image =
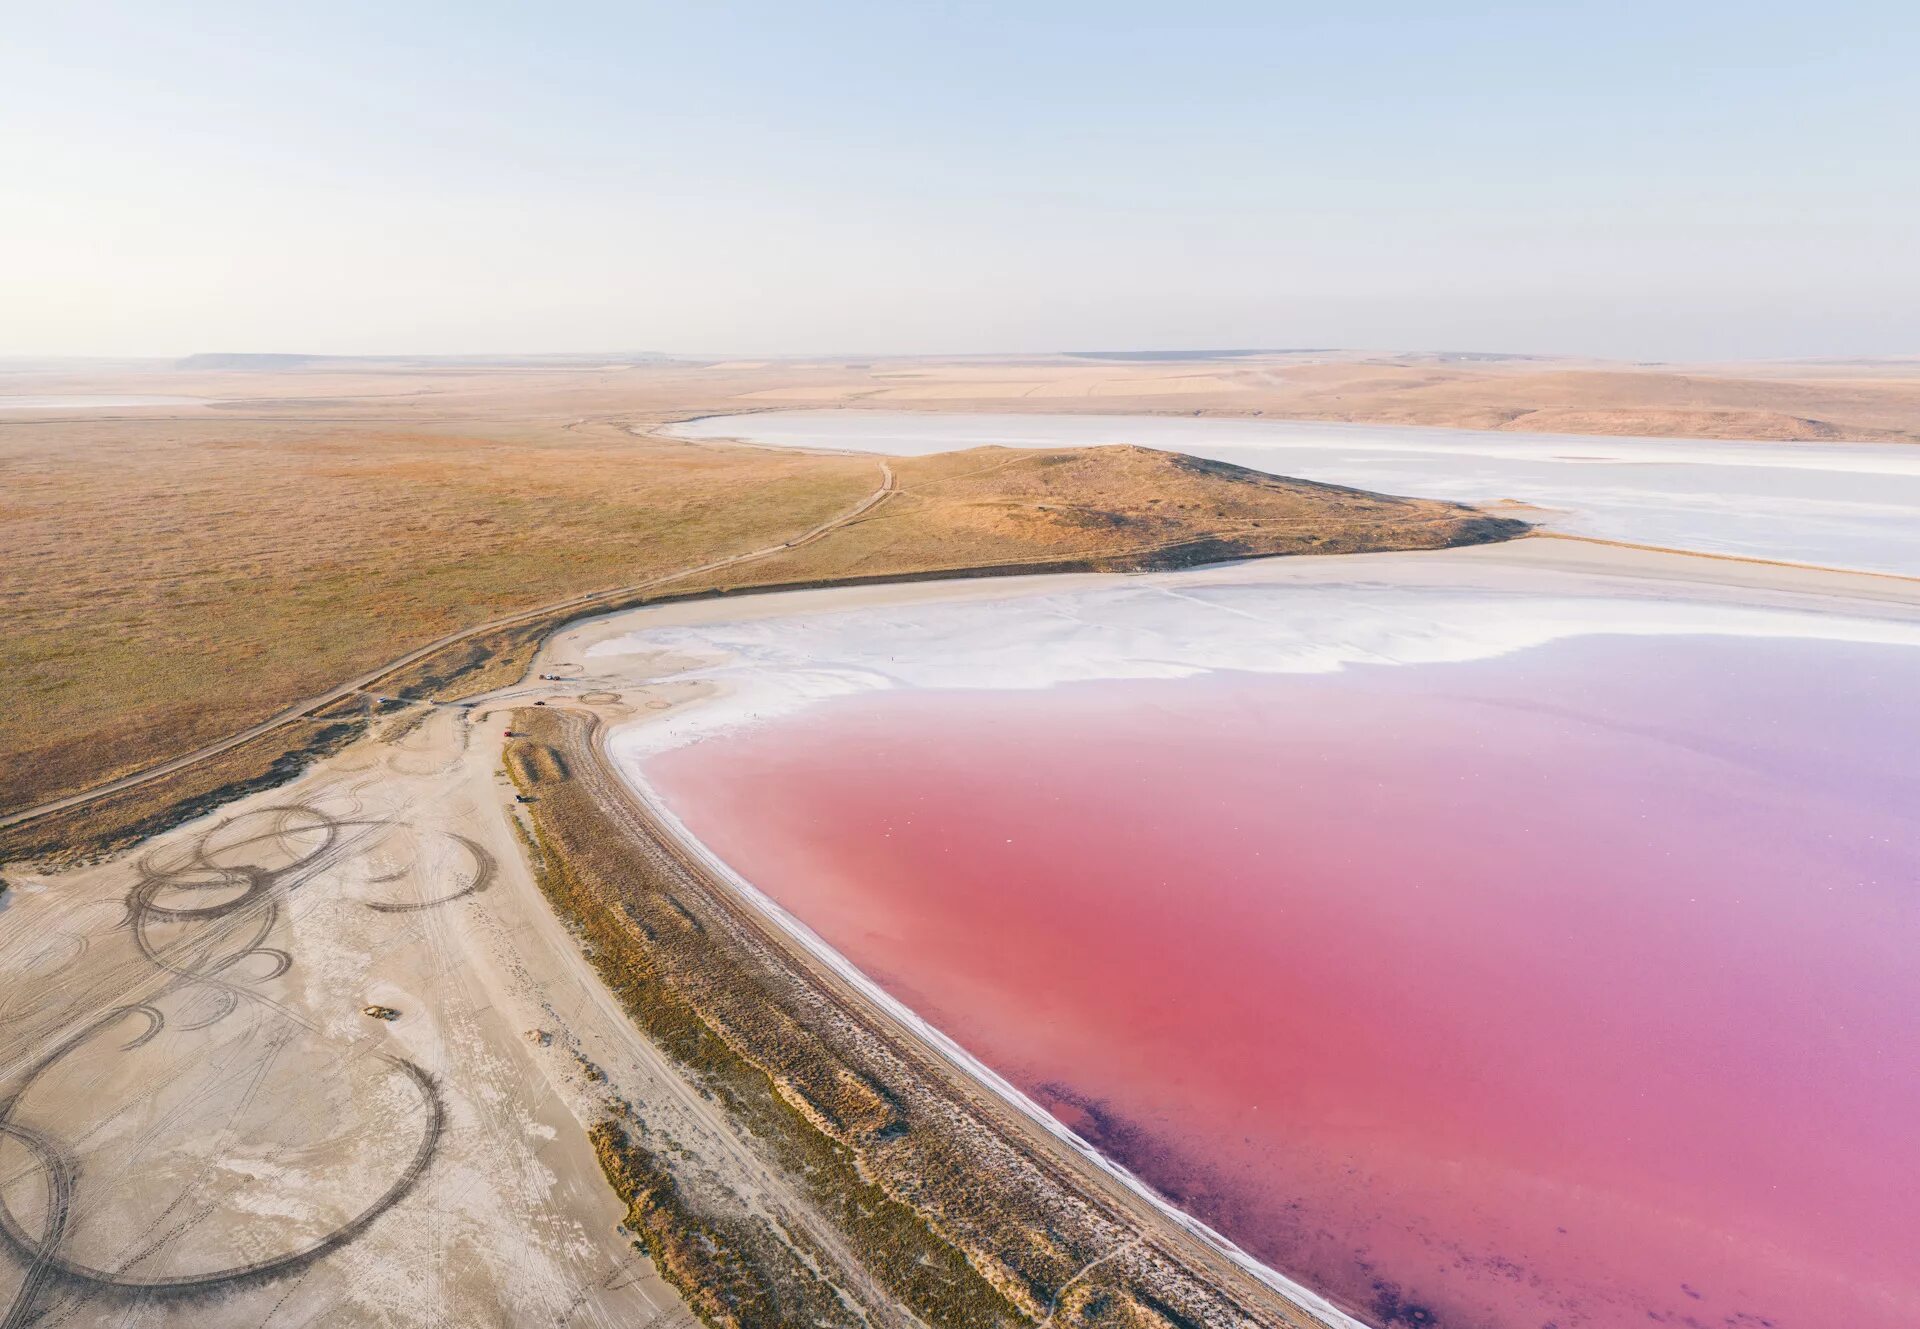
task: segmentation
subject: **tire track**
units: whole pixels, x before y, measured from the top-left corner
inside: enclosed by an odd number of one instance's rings
[[[133,954],[83,989],[49,1044],[11,1074],[0,1107],[0,1137],[14,1141],[27,1155],[27,1169],[0,1180],[0,1240],[26,1268],[0,1329],[33,1322],[45,1312],[44,1298],[58,1286],[75,1305],[106,1296],[141,1299],[207,1296],[272,1281],[307,1267],[351,1242],[413,1191],[432,1163],[448,1123],[439,1087],[424,1066],[385,1052],[372,1053],[388,1073],[413,1087],[419,1136],[404,1163],[379,1193],[351,1217],[290,1248],[201,1270],[140,1275],[129,1272],[222,1208],[215,1200],[167,1227],[159,1225],[200,1189],[226,1155],[270,1079],[285,1079],[280,1058],[293,1039],[319,1033],[312,1021],[257,988],[290,970],[294,956],[268,943],[293,892],[356,855],[366,853],[402,823],[360,816],[337,817],[310,805],[290,804],[253,810],[204,830],[180,855],[147,854],[122,899],[122,929]],[[239,1073],[244,1079],[237,1098],[219,1101],[224,1124],[209,1143],[199,1139],[200,1163],[148,1227],[151,1238],[111,1264],[86,1260],[67,1248],[84,1209],[78,1190],[86,1141],[63,1142],[56,1131],[20,1118],[36,1086],[84,1049],[91,1058],[106,1054],[102,1039],[116,1037],[106,1063],[147,1046],[165,1030],[184,1035],[228,1021],[244,1003],[268,1023],[265,1048],[235,1059],[181,1063],[109,1113],[94,1131],[193,1072],[205,1083],[134,1139],[136,1147],[156,1129],[193,1132],[197,1100],[211,1109]],[[425,902],[366,902],[368,908],[418,912],[483,889],[495,866],[492,855],[466,836],[444,836],[469,866],[459,890]],[[5,1191],[37,1171],[46,1194],[37,1223],[15,1212]],[[266,970],[238,980],[233,971],[257,956],[267,956]],[[187,1010],[159,1004],[170,995],[189,1004]],[[141,1022],[129,1037],[114,1031],[130,1020]]]

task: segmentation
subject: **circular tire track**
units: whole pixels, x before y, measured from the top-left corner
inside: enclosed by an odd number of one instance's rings
[[[469,837],[450,832],[439,832],[442,837],[460,846],[472,859],[472,878],[464,885],[441,896],[419,902],[362,901],[367,909],[382,913],[410,913],[434,908],[478,893],[486,889],[497,872],[497,861],[491,853]],[[402,874],[396,873],[375,880],[391,880]]]
[[[27,1271],[4,1318],[0,1320],[0,1329],[16,1329],[34,1319],[34,1304],[50,1275],[57,1272],[51,1254],[64,1238],[71,1221],[72,1202],[78,1167],[73,1157],[39,1132],[0,1118],[0,1135],[18,1141],[37,1160],[45,1187],[45,1212],[40,1237],[24,1247],[13,1239],[14,1221],[9,1210],[0,1234],[26,1255]],[[0,1197],[0,1210],[5,1210],[4,1199]]]
[[[18,1139],[39,1157],[48,1192],[47,1219],[38,1238],[28,1233],[0,1194],[0,1236],[28,1262],[31,1286],[23,1285],[0,1329],[31,1323],[32,1301],[49,1275],[94,1288],[162,1295],[188,1295],[230,1290],[250,1283],[269,1281],[302,1268],[351,1242],[410,1193],[427,1171],[446,1127],[446,1108],[431,1074],[414,1062],[380,1053],[380,1059],[408,1078],[420,1094],[425,1117],[420,1139],[409,1161],[388,1188],[356,1216],[295,1251],[203,1273],[143,1278],[88,1266],[59,1256],[59,1245],[71,1223],[78,1164],[48,1136],[0,1117],[0,1133]]]
[[[206,1028],[230,1015],[245,998],[308,1030],[313,1026],[263,993],[249,991],[244,982],[267,982],[286,973],[294,961],[286,951],[266,944],[279,920],[282,901],[320,867],[351,831],[375,831],[403,824],[355,816],[341,819],[307,806],[285,805],[246,812],[203,833],[185,854],[170,862],[151,855],[139,863],[139,876],[124,898],[124,926],[141,958],[172,978],[164,990],[211,1002],[210,1014],[184,1022],[176,1011],[170,1026],[181,1033]],[[446,1128],[446,1108],[431,1074],[416,1063],[384,1053],[373,1054],[413,1085],[420,1099],[420,1136],[409,1159],[382,1193],[356,1215],[294,1250],[205,1272],[145,1277],[83,1263],[62,1251],[76,1223],[76,1189],[83,1161],[55,1136],[14,1119],[23,1096],[45,1075],[83,1045],[123,1021],[137,1018],[145,1024],[117,1049],[129,1053],[154,1039],[170,1021],[152,999],[114,1007],[83,1021],[23,1073],[0,1103],[0,1139],[11,1139],[26,1151],[47,1192],[38,1232],[29,1231],[0,1188],[0,1241],[24,1262],[26,1273],[0,1323],[0,1329],[31,1324],[41,1315],[40,1301],[51,1286],[64,1285],[83,1295],[102,1293],[145,1298],[205,1295],[284,1277],[350,1243],[412,1191],[428,1169]],[[497,868],[493,856],[467,837],[449,835],[472,861],[471,880],[443,897],[416,903],[366,902],[370,910],[399,913],[432,908],[486,888]],[[269,970],[237,983],[224,976],[237,965],[262,954],[272,962]]]
[[[165,1017],[157,1007],[147,1004],[142,1004],[128,1009],[128,1014],[143,1016],[148,1022],[146,1028],[127,1042],[121,1045],[120,1051],[132,1051],[142,1046],[158,1035],[165,1026]]]
[[[289,952],[275,947],[258,947],[246,954],[243,959],[264,955],[273,961],[273,967],[266,973],[255,976],[255,981],[270,981],[283,975],[291,969],[294,959]]]

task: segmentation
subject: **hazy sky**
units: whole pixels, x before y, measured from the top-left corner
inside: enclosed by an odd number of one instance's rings
[[[1780,4],[1709,0],[1603,4],[1056,3],[294,4],[0,3],[0,354],[174,354],[205,350],[372,352],[647,349],[789,353],[1272,346],[1535,350],[1669,358],[1920,351],[1920,4]]]

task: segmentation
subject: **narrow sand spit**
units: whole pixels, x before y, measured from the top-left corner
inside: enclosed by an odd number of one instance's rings
[[[1027,449],[1129,443],[1245,466],[1272,474],[1469,503],[1495,512],[1516,501],[1554,531],[1655,546],[1912,575],[1920,574],[1920,452],[1902,443],[1842,444],[1618,437],[1271,419],[904,412],[861,408],[770,412],[686,421],[667,430],[671,436],[695,439],[737,438],[764,446],[825,447],[906,457],[993,445]]]

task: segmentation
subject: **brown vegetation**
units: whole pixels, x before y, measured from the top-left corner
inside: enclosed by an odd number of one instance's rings
[[[894,461],[900,491],[888,504],[821,544],[755,566],[757,579],[839,579],[909,570],[1035,565],[1138,569],[1252,556],[1444,547],[1512,537],[1525,527],[1454,504],[1394,497],[1269,475],[1226,463],[1129,446],[1040,451],[991,447]]]
[[[1411,357],[1407,362],[1351,361],[1289,366],[1273,374],[1261,405],[1265,413],[1296,418],[1552,433],[1778,440],[1861,440],[1920,441],[1920,361],[1887,364],[1672,367],[1630,367],[1527,360],[1452,363],[1442,358]]]
[[[128,848],[147,838],[253,792],[286,783],[314,761],[340,750],[367,732],[369,710],[363,706],[336,706],[275,732],[263,735],[161,779],[0,829],[0,863],[33,860],[50,866],[93,860]]]
[[[686,414],[839,405],[906,410],[1209,414],[1557,432],[1774,439],[1920,439],[1920,357],[1692,365],[1616,363],[1540,356],[1297,351],[1214,355],[1127,357],[1087,355],[795,361],[527,367],[321,362],[294,373],[163,369],[96,379],[66,375],[21,384],[21,392],[184,392],[222,399],[199,414],[271,414],[403,424],[531,413],[559,419],[611,414],[642,423]]]
[[[837,1310],[815,1279],[791,1279],[791,1291],[768,1278],[743,1249],[758,1245],[755,1230],[705,1218],[687,1205],[669,1169],[629,1131],[627,1122],[612,1117],[595,1125],[588,1133],[607,1180],[626,1205],[625,1226],[636,1235],[663,1276],[704,1323],[717,1329],[749,1329],[757,1325],[782,1323],[777,1317],[803,1299],[827,1303],[810,1307],[814,1323],[837,1323],[841,1317],[817,1318]]]
[[[414,362],[319,361],[293,372],[240,372],[216,363],[101,376],[45,376],[21,383],[18,391],[189,393],[220,399],[202,414],[276,414],[403,423],[535,413],[558,419],[616,412],[639,421],[681,414],[844,404],[899,409],[1211,414],[1613,434],[1638,433],[1698,437],[1920,439],[1920,357],[1685,365],[1617,363],[1543,356],[1436,353],[1397,354],[1324,350],[1137,356],[1087,354],[803,361],[516,366]]]
[[[324,361],[259,369],[217,357],[176,368],[15,377],[18,392],[194,394],[213,399],[206,407],[127,409],[111,420],[58,411],[0,416],[0,616],[0,809],[34,805],[219,739],[445,632],[788,538],[856,501],[876,475],[872,459],[681,444],[632,432],[686,414],[827,405],[915,409],[1250,415],[1530,430],[1820,439],[1920,439],[1920,360],[1692,367],[1628,366],[1508,357],[1297,352],[1181,357],[1092,356],[754,363],[496,364]],[[1027,459],[963,474],[975,459],[927,458],[899,463],[906,492],[833,540],[715,580],[731,586],[819,577],[898,575],[982,565],[1087,566],[1145,546],[1160,560],[1339,545],[1242,512],[1142,492],[1146,460],[1113,456],[1074,463],[1078,493]],[[510,680],[552,624],[539,621],[475,638],[393,680],[395,696],[481,690]]]

